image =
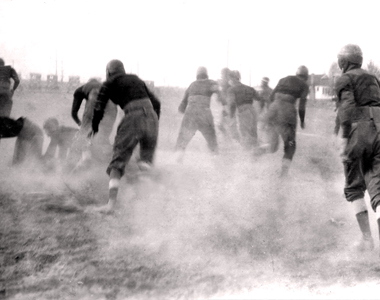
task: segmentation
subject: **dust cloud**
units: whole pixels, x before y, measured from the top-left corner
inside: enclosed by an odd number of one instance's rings
[[[311,297],[315,295],[338,295],[348,287],[360,287],[360,283],[366,279],[366,274],[356,274],[359,268],[368,268],[371,274],[378,272],[371,267],[374,257],[354,253],[352,245],[360,235],[349,206],[342,196],[344,179],[341,166],[332,134],[333,115],[330,108],[310,107],[308,113],[305,131],[298,129],[297,149],[288,179],[278,178],[283,153],[281,146],[278,152],[255,158],[241,150],[239,146],[218,136],[221,154],[213,156],[208,152],[202,136],[197,132],[187,149],[183,164],[175,163],[173,148],[181,116],[163,115],[160,130],[160,139],[153,170],[146,174],[139,173],[136,164],[137,152],[130,163],[119,192],[117,212],[110,216],[91,214],[86,215],[97,238],[99,249],[99,257],[106,261],[134,260],[131,251],[153,265],[181,270],[187,279],[194,282],[214,280],[219,287],[214,294],[215,299],[238,297],[262,298],[269,297]],[[2,166],[10,171],[1,179],[3,190],[20,193],[62,195],[63,203],[70,203],[84,210],[90,206],[102,205],[107,202],[108,178],[105,172],[107,164],[99,165],[86,174],[73,178],[65,178],[57,174],[47,174],[35,168],[28,170],[14,170],[3,162],[9,161],[13,145],[12,140],[0,141],[3,153]]]
[[[186,152],[183,164],[176,164],[173,151],[158,150],[155,168],[150,175],[133,180],[125,178],[119,197],[119,211],[114,217],[107,220],[107,228],[99,229],[98,234],[103,243],[105,256],[112,258],[122,258],[128,248],[135,247],[154,259],[156,263],[173,265],[183,269],[205,271],[230,277],[231,290],[238,290],[245,286],[277,285],[287,290],[300,292],[306,286],[330,285],[329,278],[338,274],[343,260],[351,258],[354,241],[360,236],[349,207],[342,195],[344,179],[333,135],[325,135],[330,129],[323,126],[318,120],[310,122],[310,129],[298,134],[298,147],[288,180],[278,178],[282,156],[281,148],[277,153],[255,158],[244,152],[235,144],[226,145],[220,136],[221,154],[214,157],[209,154],[202,137],[197,134]],[[338,266],[331,275],[331,265]]]

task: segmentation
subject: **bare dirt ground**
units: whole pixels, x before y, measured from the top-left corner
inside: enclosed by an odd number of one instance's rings
[[[281,181],[277,178],[282,156],[282,149],[277,153],[254,159],[241,151],[239,147],[219,136],[221,152],[217,158],[208,154],[203,136],[196,135],[189,146],[184,163],[180,165],[174,163],[173,150],[181,119],[176,110],[182,95],[180,90],[170,92],[161,90],[160,96],[163,106],[155,172],[150,178],[134,176],[134,160],[123,181],[117,213],[108,217],[86,212],[86,208],[106,203],[108,180],[105,172],[106,164],[97,166],[81,177],[64,180],[58,174],[47,174],[35,169],[14,170],[10,166],[15,139],[2,140],[0,144],[1,161],[0,166],[0,298],[15,299],[300,299],[354,299],[375,298],[380,286],[379,246],[374,214],[370,214],[377,249],[370,253],[357,253],[353,246],[361,235],[349,206],[342,196],[344,179],[333,135],[334,117],[333,104],[308,105],[305,130],[298,129],[297,150],[288,181]],[[63,125],[75,126],[70,116],[72,94],[60,93],[15,93],[12,117],[26,116],[41,126],[46,117],[56,116]],[[218,121],[219,107],[214,103],[215,122]]]

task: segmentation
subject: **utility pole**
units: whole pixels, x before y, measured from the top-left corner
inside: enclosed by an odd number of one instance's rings
[[[55,74],[58,78],[58,66],[57,53],[57,48],[56,50],[56,54],[55,52],[56,56],[56,70]]]
[[[61,60],[61,82],[63,82],[64,73],[63,66],[63,60]]]
[[[229,64],[229,38],[227,41],[227,63],[226,67],[228,68]]]

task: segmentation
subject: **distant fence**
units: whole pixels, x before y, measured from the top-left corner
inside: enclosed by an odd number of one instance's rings
[[[19,86],[18,90],[22,92],[24,91],[33,92],[75,92],[73,91],[81,85],[81,83],[80,82],[75,85],[72,84],[68,82],[59,82],[61,81],[56,82],[39,80],[28,80],[22,79]]]

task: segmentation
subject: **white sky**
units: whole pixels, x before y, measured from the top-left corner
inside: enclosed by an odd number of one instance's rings
[[[105,67],[108,61],[115,58],[123,61],[127,71],[138,74],[142,79],[155,81],[156,85],[174,85],[186,87],[194,80],[197,67],[203,65],[208,68],[211,79],[219,79],[221,68],[226,66],[241,71],[243,83],[257,85],[263,76],[270,76],[272,87],[282,77],[295,73],[298,65],[305,64],[311,73],[319,74],[327,72],[332,62],[336,61],[336,54],[342,46],[348,43],[356,43],[363,49],[365,64],[371,59],[380,65],[380,41],[378,24],[380,1],[323,1],[269,0],[255,1],[223,0],[193,0],[189,1],[155,0],[136,0],[132,1],[98,0],[87,1],[81,0],[0,0],[0,56],[26,78],[30,72],[42,72],[44,79],[47,74],[56,73],[56,61],[58,61],[58,74],[60,78],[63,67],[65,81],[69,75],[80,75],[82,82],[93,76],[105,78]]]

